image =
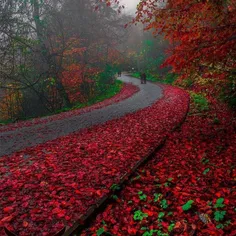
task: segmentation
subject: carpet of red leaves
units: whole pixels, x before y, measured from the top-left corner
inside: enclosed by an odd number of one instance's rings
[[[195,113],[194,106],[191,106],[191,115],[187,119],[181,128],[172,133],[163,148],[155,154],[154,158],[146,164],[138,169],[135,175],[117,196],[113,196],[114,199],[106,208],[102,213],[98,214],[96,218],[89,228],[83,231],[82,235],[100,235],[101,231],[106,233],[103,235],[142,235],[146,236],[157,235],[180,235],[185,236],[192,235],[223,235],[232,236],[236,235],[236,172],[235,168],[236,152],[236,140],[235,129],[236,123],[235,114],[224,105],[208,97],[211,102],[210,110],[199,114]]]
[[[111,191],[111,187],[119,183],[122,177],[140,160],[161,143],[167,134],[185,118],[189,104],[189,95],[181,89],[165,86],[163,98],[151,106],[139,111],[94,127],[30,148],[18,152],[0,159],[0,227],[4,225],[20,235],[49,235],[49,233],[57,232],[64,224],[71,226],[74,222],[86,213],[91,206]],[[3,235],[1,229],[0,235]]]
[[[65,119],[70,117],[79,115],[96,109],[100,109],[104,107],[108,106],[112,104],[117,103],[130,97],[134,94],[139,91],[138,87],[130,83],[124,83],[124,85],[120,92],[114,96],[101,102],[95,104],[90,106],[79,109],[77,109],[67,112],[63,112],[59,114],[49,116],[45,117],[41,117],[30,120],[17,122],[18,123],[12,123],[7,125],[1,126],[0,127],[0,132],[11,131],[23,127],[28,127],[40,124],[44,124],[52,121]]]

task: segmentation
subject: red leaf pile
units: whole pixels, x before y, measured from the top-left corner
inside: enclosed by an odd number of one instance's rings
[[[224,105],[211,98],[212,102],[210,111],[189,116],[181,128],[171,134],[164,147],[156,153],[155,157],[144,166],[139,168],[134,178],[130,180],[113,203],[107,207],[103,213],[99,214],[89,229],[85,230],[82,235],[96,235],[97,230],[102,228],[107,232],[113,235],[187,235],[223,235],[232,236],[236,235],[236,187],[235,183],[236,177],[235,163],[236,143],[236,137],[235,130],[236,122],[235,115]],[[147,216],[137,219],[137,214],[141,212]]]
[[[84,214],[93,204],[110,192],[111,187],[119,183],[121,178],[141,159],[161,143],[164,137],[177,125],[183,120],[188,109],[189,95],[181,89],[165,86],[163,98],[151,106],[137,112],[92,128],[88,129],[30,148],[18,152],[0,159],[0,226],[7,226],[20,235],[47,235],[62,228],[62,224],[71,225]]]

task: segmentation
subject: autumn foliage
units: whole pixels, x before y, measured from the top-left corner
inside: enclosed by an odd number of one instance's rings
[[[236,206],[234,181],[236,175],[234,162],[235,158],[236,137],[235,132],[236,123],[235,114],[231,112],[226,105],[221,103],[208,94],[209,105],[204,111],[197,106],[194,99],[192,99],[190,112],[186,120],[182,126],[169,135],[168,139],[164,147],[153,155],[151,160],[139,168],[135,174],[117,195],[114,195],[110,203],[103,212],[99,213],[89,228],[83,231],[82,235],[93,235],[103,232],[105,234],[120,235],[141,235],[145,236],[156,235],[164,236],[173,235],[179,235],[183,236],[198,235],[202,236],[209,235],[221,236],[222,235],[232,236],[236,235],[235,204]],[[199,93],[200,86],[189,92],[193,93]]]
[[[236,3],[234,0],[228,1],[219,0],[215,1],[188,1],[178,0],[158,1],[151,0],[147,1],[140,1],[137,11],[136,21],[140,21],[144,23],[147,29],[152,29],[155,34],[162,34],[173,44],[169,51],[170,56],[163,65],[172,65],[173,71],[183,76],[184,78],[198,74],[213,78],[225,79],[228,76],[232,75],[233,70],[236,66],[235,57],[235,52],[236,46],[235,41],[236,37],[235,33],[236,15]]]
[[[70,226],[83,215],[102,198],[111,191],[114,185],[118,185],[123,176],[129,175],[130,169],[153,149],[160,144],[168,133],[183,120],[188,109],[189,97],[185,92],[177,88],[165,88],[165,95],[151,107],[146,108],[137,112],[92,128],[83,130],[31,148],[27,148],[9,156],[3,156],[0,160],[0,170],[1,174],[0,185],[1,206],[0,211],[0,227],[6,226],[11,230],[22,235],[49,235],[59,230],[65,224]]]

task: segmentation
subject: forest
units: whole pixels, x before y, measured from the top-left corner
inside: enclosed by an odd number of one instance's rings
[[[27,236],[112,235],[175,236],[236,235],[236,184],[236,117],[236,0],[230,0],[79,0],[0,0],[0,235]],[[131,11],[127,10],[127,2],[138,5]]]
[[[120,70],[140,69],[140,64],[148,69],[156,71],[157,65],[162,64],[164,49],[163,42],[159,39],[156,43],[147,32],[145,36],[140,26],[136,28],[132,26],[127,31],[124,27],[126,23],[131,21],[131,16],[117,13],[120,7],[108,8],[106,3],[100,3],[98,7],[95,1],[53,1],[22,1],[4,1],[0,8],[1,14],[1,23],[0,27],[1,39],[1,60],[0,75],[1,98],[0,105],[1,109],[0,120],[3,124],[20,120],[43,116],[81,107],[113,95],[119,90],[120,86],[115,80],[115,74]],[[153,49],[159,52],[155,55]]]

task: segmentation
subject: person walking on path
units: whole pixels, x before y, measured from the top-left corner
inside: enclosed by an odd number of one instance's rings
[[[146,73],[143,73],[143,79],[145,85],[146,83]]]
[[[118,72],[118,77],[122,77],[121,76],[122,73],[120,69]]]
[[[141,75],[141,84],[146,84],[146,75],[147,74],[143,73]]]

